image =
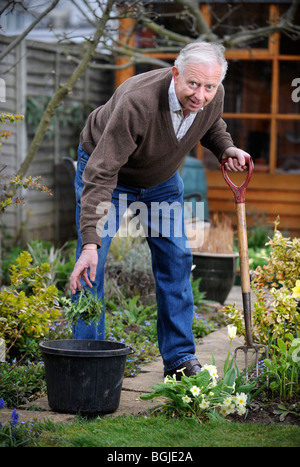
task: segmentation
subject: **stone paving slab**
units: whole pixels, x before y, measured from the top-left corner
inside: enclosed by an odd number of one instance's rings
[[[114,414],[110,414],[110,416],[129,415],[136,415],[147,412],[147,409],[157,404],[157,401],[142,401],[139,397],[143,394],[151,392],[153,386],[159,382],[163,382],[163,366],[162,359],[158,358],[157,360],[148,364],[144,365],[140,374],[133,378],[124,378],[119,408]],[[201,364],[210,364],[212,353],[214,356],[219,376],[223,376],[223,366],[228,353],[229,343],[227,328],[223,328],[214,332],[203,338],[201,344],[197,344],[196,355]],[[42,397],[25,407],[21,407],[17,409],[20,421],[43,421],[47,419],[57,422],[70,423],[76,419],[76,415],[70,414],[61,414],[53,412],[49,407],[47,397]],[[240,287],[234,286],[225,303],[236,303],[238,308],[242,308],[242,297]],[[0,422],[10,421],[12,409],[2,409],[0,412]],[[233,341],[231,354],[236,347],[244,343],[242,338],[237,338]],[[244,357],[242,352],[238,352],[238,364],[241,369],[244,368]],[[39,407],[40,411],[27,410],[31,406]]]

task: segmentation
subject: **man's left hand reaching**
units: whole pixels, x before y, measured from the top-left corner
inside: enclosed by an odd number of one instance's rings
[[[72,273],[70,279],[70,287],[72,294],[75,294],[77,289],[80,290],[81,288],[81,283],[80,279],[82,278],[88,286],[88,287],[92,288],[93,286],[92,281],[95,281],[98,260],[97,245],[95,244],[90,244],[86,245],[87,249],[83,249],[80,256],[75,265]],[[90,272],[90,278],[88,275],[88,269]],[[89,245],[92,245],[90,249]]]

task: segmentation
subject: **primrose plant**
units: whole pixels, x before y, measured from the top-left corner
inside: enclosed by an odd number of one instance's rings
[[[184,375],[184,369],[180,370],[182,373],[181,381],[177,381],[176,374],[171,377],[167,376],[163,382],[153,387],[153,392],[149,394],[140,396],[142,400],[149,400],[155,398],[166,398],[165,402],[157,408],[172,416],[188,416],[196,418],[200,422],[220,417],[225,417],[230,414],[234,414],[242,415],[246,413],[246,409],[250,393],[256,385],[256,380],[246,385],[244,379],[245,375],[241,373],[236,365],[233,365],[234,357],[229,363],[230,350],[231,344],[236,334],[236,328],[230,325],[228,332],[230,343],[228,354],[224,367],[224,378],[220,379],[218,375],[214,357],[212,356],[211,365],[203,365],[201,373],[188,377]]]

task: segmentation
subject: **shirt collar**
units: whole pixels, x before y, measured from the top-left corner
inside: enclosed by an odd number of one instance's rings
[[[176,112],[182,112],[181,104],[180,103],[177,97],[175,90],[174,82],[174,78],[172,78],[169,88],[168,94],[169,98],[169,102],[170,110],[172,112],[178,113]]]

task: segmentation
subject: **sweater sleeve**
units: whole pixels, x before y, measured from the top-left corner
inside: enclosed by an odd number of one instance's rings
[[[212,124],[206,133],[201,139],[201,144],[205,147],[213,152],[220,161],[225,150],[229,147],[235,146],[234,145],[231,135],[227,131],[227,126],[225,122],[222,118],[224,97],[224,90],[223,86],[220,86],[220,92],[218,93],[218,97],[215,103],[215,111],[217,116]]]
[[[219,118],[211,127],[205,135],[201,140],[201,144],[205,147],[213,152],[220,161],[225,150],[230,147],[234,146],[234,144],[230,134],[226,130],[227,126],[223,119]]]
[[[87,243],[95,243],[101,247],[101,237],[104,222],[101,222],[106,215],[110,205],[112,193],[117,184],[119,170],[127,162],[129,157],[135,150],[137,146],[136,142],[140,131],[140,126],[144,124],[144,120],[134,105],[122,98],[112,112],[105,126],[105,128],[95,148],[90,156],[89,160],[83,174],[83,178],[84,186],[81,199],[81,218],[80,227],[83,245]]]

